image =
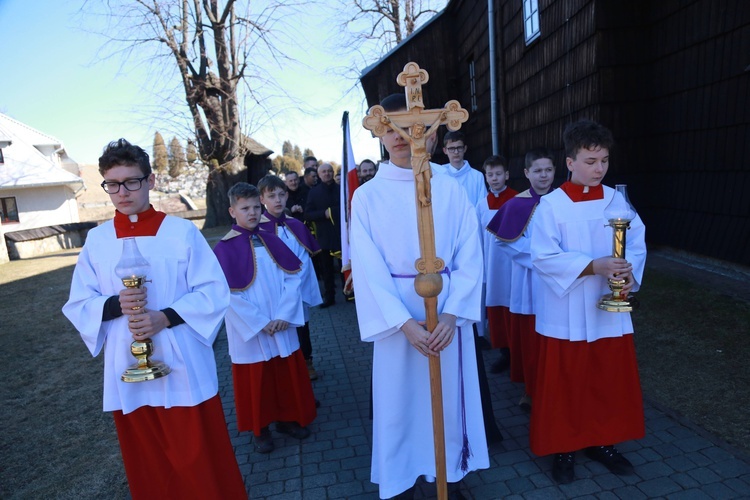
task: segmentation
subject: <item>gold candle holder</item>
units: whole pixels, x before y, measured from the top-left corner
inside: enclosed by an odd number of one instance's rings
[[[142,382],[152,380],[166,376],[171,372],[171,368],[165,363],[149,359],[154,350],[153,340],[149,339],[136,340],[131,343],[130,350],[132,355],[136,358],[137,362],[129,367],[121,376],[121,380],[125,382]],[[139,251],[134,238],[124,238],[123,243],[123,254],[115,269],[117,276],[121,278],[123,285],[127,288],[141,288],[146,281],[146,275],[151,266],[142,256]],[[134,307],[133,310],[137,310],[141,307]]]
[[[626,251],[626,237],[627,231],[630,227],[630,222],[635,218],[636,213],[628,198],[626,185],[616,185],[616,190],[613,199],[604,211],[604,215],[608,220],[608,226],[613,227],[612,257],[625,259]],[[623,288],[626,283],[626,279],[616,279],[608,278],[608,283],[611,293],[604,295],[599,301],[596,307],[608,312],[629,312],[638,307],[638,303],[635,297],[629,297],[623,294]]]

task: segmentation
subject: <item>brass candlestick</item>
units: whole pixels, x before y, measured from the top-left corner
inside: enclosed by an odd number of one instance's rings
[[[636,213],[628,198],[626,185],[616,185],[616,191],[611,202],[604,211],[604,216],[608,221],[608,225],[613,228],[612,257],[625,259],[626,247],[626,232],[630,227],[630,222],[635,218]],[[596,307],[608,312],[629,312],[638,307],[638,303],[634,297],[628,297],[622,293],[623,288],[626,283],[626,279],[613,279],[609,278],[608,283],[611,293],[604,295],[599,301]]]
[[[136,358],[137,362],[131,366],[120,376],[124,382],[141,382],[163,377],[171,373],[171,368],[165,363],[149,359],[154,350],[153,341],[150,339],[136,340],[131,343],[131,354]],[[128,288],[141,288],[145,282],[150,265],[140,253],[134,238],[124,238],[123,243],[123,254],[115,269],[115,273],[122,281],[124,286]],[[134,307],[133,310],[137,310],[141,307]]]

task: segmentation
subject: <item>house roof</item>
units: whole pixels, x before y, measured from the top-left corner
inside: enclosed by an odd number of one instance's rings
[[[254,155],[261,156],[267,156],[272,155],[273,151],[248,136],[243,134],[242,137],[242,146],[246,148],[248,152]]]
[[[2,149],[4,162],[0,167],[0,189],[42,187],[60,185],[68,185],[75,190],[84,185],[83,180],[78,176],[65,170],[62,165],[43,153],[39,148],[56,151],[60,158],[70,160],[65,152],[63,143],[56,138],[26,125],[0,112],[0,138],[10,143]]]

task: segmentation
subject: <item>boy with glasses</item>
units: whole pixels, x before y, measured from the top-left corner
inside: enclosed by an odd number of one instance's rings
[[[435,169],[435,174],[441,173],[450,175],[462,186],[465,191],[472,206],[476,206],[487,194],[487,190],[482,173],[472,168],[464,158],[467,148],[464,134],[459,131],[450,131],[445,134],[443,141],[444,144],[443,151],[449,158],[449,163],[441,166],[439,169]]]
[[[229,438],[219,394],[213,344],[229,304],[229,290],[217,260],[203,236],[191,222],[156,211],[149,203],[149,193],[155,182],[147,152],[122,138],[108,145],[99,160],[99,170],[104,178],[102,185],[116,207],[115,218],[89,231],[74,271],[69,299],[62,311],[76,328],[92,354],[97,355],[104,349],[104,411],[112,411],[132,498],[158,497],[248,498]],[[130,351],[131,341],[150,339],[159,358],[172,368],[168,376],[137,383],[123,382],[120,375],[135,361]],[[150,264],[148,287],[126,289],[115,271],[122,253],[122,238],[135,238],[141,253]]]

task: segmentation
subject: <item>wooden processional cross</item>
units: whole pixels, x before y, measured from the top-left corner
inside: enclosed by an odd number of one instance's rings
[[[445,266],[444,261],[436,255],[433,215],[432,211],[430,181],[432,176],[426,144],[429,137],[437,132],[439,125],[446,125],[450,131],[458,130],[468,119],[468,112],[455,100],[448,101],[443,108],[426,110],[423,102],[422,87],[429,79],[428,73],[415,62],[408,62],[397,78],[397,83],[405,88],[407,110],[386,113],[383,107],[378,105],[371,107],[363,122],[364,128],[372,131],[375,136],[382,137],[391,129],[400,134],[411,145],[411,161],[415,182],[420,258],[414,263],[418,273],[415,279],[415,290],[424,300],[426,315],[426,330],[433,332],[438,322],[437,298],[442,288],[442,278],[439,273]],[[438,499],[447,499],[447,483],[440,357],[429,356],[429,363]]]

